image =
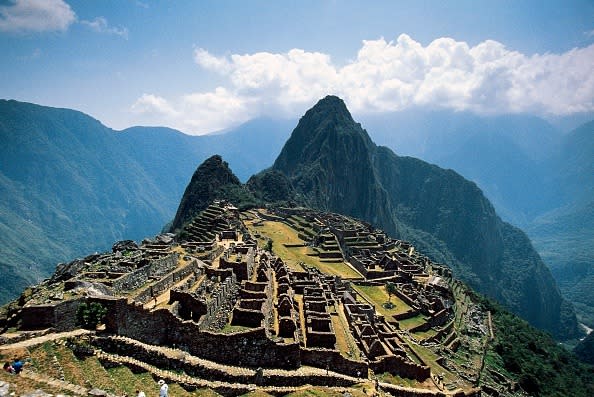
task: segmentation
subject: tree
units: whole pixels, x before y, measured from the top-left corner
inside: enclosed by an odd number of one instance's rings
[[[78,324],[87,329],[95,329],[97,325],[102,322],[107,312],[107,310],[104,306],[97,302],[95,302],[88,304],[83,302],[78,307],[76,315]]]
[[[385,306],[391,308],[394,306],[391,300],[392,295],[396,294],[396,285],[392,282],[387,282],[385,286],[386,292],[388,293],[389,299]]]
[[[269,238],[265,246],[265,251],[272,252],[273,242],[273,240]]]

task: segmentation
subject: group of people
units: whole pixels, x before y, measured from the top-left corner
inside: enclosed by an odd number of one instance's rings
[[[5,362],[3,366],[4,371],[5,371],[12,374],[19,374],[22,370],[25,363],[24,362],[20,360],[16,360],[11,363],[9,362]]]
[[[166,382],[162,379],[158,381],[159,388],[160,386],[159,393],[159,397],[168,397],[168,386]],[[146,397],[145,393],[143,391],[137,390],[136,391],[136,397]]]
[[[13,374],[19,374],[22,370],[25,363],[20,360],[16,360],[11,363],[9,362],[4,362],[3,369],[7,372]],[[168,386],[166,382],[162,379],[158,381],[159,388],[159,397],[168,397]],[[146,397],[145,392],[136,389],[136,397]]]

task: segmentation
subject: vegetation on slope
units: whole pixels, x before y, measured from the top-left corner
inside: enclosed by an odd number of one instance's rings
[[[8,275],[0,284],[0,302],[16,296],[25,286],[38,282],[51,273],[56,263],[90,252],[107,249],[115,240],[124,238],[142,239],[148,234],[157,232],[167,218],[167,206],[172,204],[172,199],[164,196],[139,165],[118,145],[113,132],[93,118],[72,110],[50,108],[13,101],[0,101],[0,197],[0,251],[2,274]]]
[[[573,350],[577,357],[584,362],[594,365],[594,332],[589,333]]]
[[[523,390],[536,397],[561,396],[587,397],[594,395],[594,367],[580,362],[576,356],[557,343],[550,335],[531,326],[525,321],[510,313],[499,305],[486,298],[477,295],[473,298],[481,301],[483,307],[491,312],[493,321],[495,340],[490,344],[486,359],[488,366],[508,375],[517,381]]]

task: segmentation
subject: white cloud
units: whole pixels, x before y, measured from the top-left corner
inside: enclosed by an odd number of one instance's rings
[[[248,100],[228,92],[225,88],[219,87],[212,92],[188,94],[183,96],[176,101],[174,106],[162,97],[151,94],[144,94],[132,105],[131,109],[138,117],[137,121],[144,124],[165,125],[193,134],[203,134],[224,129],[230,126],[240,124],[258,115],[250,110],[251,106]]]
[[[174,117],[180,115],[164,98],[150,94],[144,93],[132,106],[132,110],[136,113],[149,113],[156,114],[168,117]]]
[[[179,99],[176,106],[176,125],[186,127],[184,131],[192,133],[208,131],[210,127],[223,128],[256,116],[284,113],[296,117],[320,98],[328,94],[340,95],[356,113],[396,111],[415,106],[439,107],[483,113],[516,113],[525,112],[542,115],[564,115],[585,111],[594,111],[594,44],[587,47],[574,49],[561,54],[538,54],[530,56],[508,49],[499,42],[487,40],[471,48],[467,43],[449,38],[439,38],[425,46],[403,33],[394,42],[383,39],[364,41],[355,59],[342,66],[334,64],[328,54],[293,49],[285,53],[272,53],[264,52],[240,55],[216,56],[201,48],[194,51],[194,60],[201,68],[222,76],[226,83],[212,92],[201,92],[185,95]]]
[[[249,100],[228,92],[225,88],[219,87],[213,92],[205,93],[196,93],[187,95],[182,98],[182,104],[183,114],[188,116],[184,120],[184,125],[188,130],[204,133],[220,130],[234,124],[238,124],[248,120],[255,115],[249,111]]]
[[[71,24],[76,21],[76,16],[74,12],[67,3],[61,0],[14,0],[8,4],[10,5],[0,6],[0,31],[21,33],[28,32],[66,31]]]
[[[97,17],[91,21],[84,20],[80,21],[80,23],[99,33],[114,34],[122,37],[128,40],[128,29],[124,27],[118,27],[110,26],[107,20],[103,17]]]
[[[196,63],[206,69],[218,71],[224,70],[226,71],[230,70],[231,65],[226,59],[222,58],[218,58],[212,55],[207,51],[201,48],[199,48],[194,51],[194,59]]]

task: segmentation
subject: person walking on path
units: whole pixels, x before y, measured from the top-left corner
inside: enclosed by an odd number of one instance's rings
[[[159,397],[168,397],[168,386],[163,379],[162,379],[158,381],[158,383],[160,386]]]

